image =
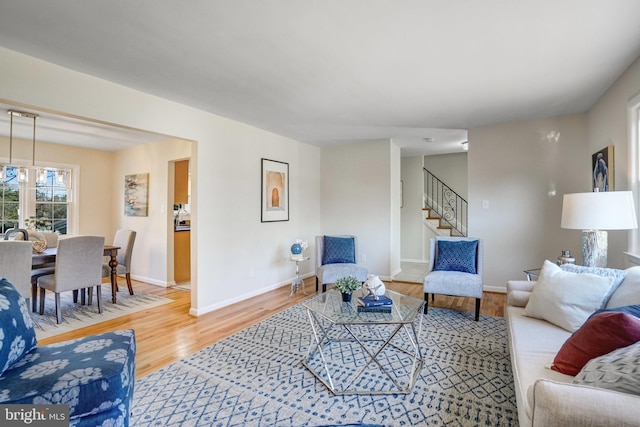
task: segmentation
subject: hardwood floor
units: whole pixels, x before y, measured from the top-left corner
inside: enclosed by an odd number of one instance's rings
[[[165,288],[134,281],[134,290],[162,296],[173,300],[171,303],[49,338],[40,340],[38,344],[43,345],[98,333],[122,329],[135,329],[137,342],[136,374],[138,378],[185,357],[211,344],[310,297],[315,294],[315,277],[305,279],[308,296],[304,296],[301,290],[289,299],[289,287],[285,286],[271,292],[242,301],[196,318],[189,315],[191,292],[178,289]],[[459,298],[436,295],[435,302],[428,305],[432,307],[439,307],[473,312],[475,302],[474,298]],[[502,316],[506,300],[505,294],[484,292],[481,313],[493,316]],[[395,282],[385,282],[386,288],[422,299],[423,295],[422,285],[413,283]],[[126,292],[126,286],[120,285],[121,292]]]

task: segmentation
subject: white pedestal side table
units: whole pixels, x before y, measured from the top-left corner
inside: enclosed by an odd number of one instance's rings
[[[295,262],[296,268],[296,276],[295,280],[291,283],[291,291],[289,297],[292,297],[298,290],[302,283],[302,288],[304,295],[308,295],[306,291],[304,280],[300,279],[299,264],[300,262],[309,260],[311,258],[308,256],[296,257],[292,255],[290,259]]]

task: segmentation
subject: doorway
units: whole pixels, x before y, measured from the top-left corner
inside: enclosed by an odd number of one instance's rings
[[[173,244],[174,248],[173,267],[175,288],[191,291],[191,184],[190,159],[183,159],[170,162],[170,169],[173,168],[173,174],[168,174],[173,176],[173,209],[172,213],[173,217]]]

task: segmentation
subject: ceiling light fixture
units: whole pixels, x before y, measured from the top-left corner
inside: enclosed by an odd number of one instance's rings
[[[7,113],[11,116],[10,121],[10,150],[9,163],[11,164],[13,161],[12,157],[13,141],[13,120],[14,116],[30,118],[33,119],[32,146],[32,166],[35,166],[35,145],[36,123],[36,119],[40,116],[37,114],[13,110],[8,110]],[[20,182],[28,182],[28,172],[25,167],[19,167],[18,180]]]

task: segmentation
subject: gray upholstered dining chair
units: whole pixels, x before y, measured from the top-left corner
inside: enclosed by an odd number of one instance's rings
[[[30,282],[32,263],[32,243],[27,241],[5,240],[0,240],[0,277],[6,278],[20,293],[26,300],[36,297],[31,294],[31,282]]]
[[[425,303],[424,310],[425,315],[428,309],[428,295],[439,294],[454,296],[475,298],[475,320],[478,321],[483,289],[483,239],[468,237],[457,237],[439,236],[430,240],[430,270],[425,277],[423,282]]]
[[[46,289],[55,293],[55,300],[57,323],[62,323],[62,316],[60,302],[60,293],[66,291],[75,291],[89,288],[89,295],[94,285],[96,289],[98,312],[102,314],[101,299],[101,283],[102,277],[101,273],[104,248],[104,236],[75,236],[60,240],[58,244],[54,274],[42,276],[37,279],[37,284],[40,288],[40,314],[44,313]]]
[[[316,293],[320,284],[322,284],[322,292],[325,292],[327,284],[334,284],[339,278],[351,275],[355,276],[360,282],[364,283],[367,279],[368,269],[357,264],[358,254],[358,241],[356,236],[350,235],[328,236],[316,236]]]
[[[45,241],[48,248],[53,248],[57,247],[57,242],[58,244],[59,237],[58,233],[49,231],[29,231],[29,240],[36,240]]]
[[[116,231],[114,239],[113,245],[121,248],[118,250],[117,259],[118,264],[116,268],[116,273],[119,275],[125,275],[125,277],[130,295],[134,294],[130,275],[131,269],[131,261],[133,248],[136,236],[136,231],[121,229]],[[111,268],[108,263],[102,263],[102,277],[111,277]],[[116,290],[117,288],[117,278],[116,280]]]

